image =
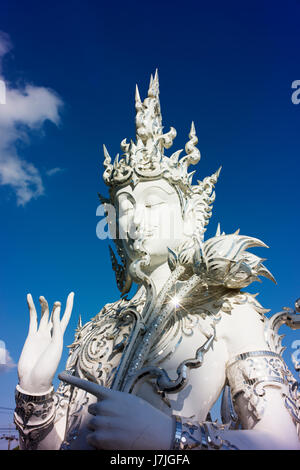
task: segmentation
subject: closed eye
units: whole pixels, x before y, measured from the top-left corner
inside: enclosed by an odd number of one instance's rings
[[[151,208],[151,207],[160,205],[165,203],[165,201],[157,197],[153,196],[148,198],[145,202],[145,207],[147,208]]]
[[[161,202],[157,203],[145,204],[146,209],[147,208],[150,208],[156,206],[160,206],[158,205],[164,204],[164,202]]]

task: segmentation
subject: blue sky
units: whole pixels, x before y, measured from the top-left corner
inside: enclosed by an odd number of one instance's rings
[[[163,120],[165,127],[175,126],[178,134],[172,149],[182,148],[186,142],[191,120],[195,122],[202,157],[197,170],[198,179],[211,174],[222,164],[223,168],[217,187],[213,215],[206,236],[214,235],[218,221],[226,234],[240,228],[242,233],[262,239],[271,248],[257,249],[255,253],[267,258],[266,264],[278,282],[276,286],[264,278],[262,284],[255,283],[247,290],[260,293],[258,300],[273,312],[292,305],[299,295],[299,189],[300,105],[292,103],[292,82],[300,78],[299,52],[300,40],[299,22],[300,2],[293,0],[285,3],[266,1],[236,2],[169,1],[159,2],[47,1],[2,1],[0,25],[2,46],[0,75],[10,93],[14,90],[21,101],[22,91],[27,90],[26,112],[22,122],[15,116],[8,119],[6,105],[0,105],[0,205],[1,234],[0,308],[1,322],[0,339],[4,340],[13,362],[17,362],[27,333],[28,321],[26,294],[30,291],[36,301],[43,294],[51,304],[58,299],[64,303],[69,291],[75,291],[75,305],[64,343],[71,344],[79,313],[85,322],[97,313],[105,303],[115,301],[119,296],[110,265],[107,242],[96,238],[98,192],[108,194],[102,179],[102,143],[106,144],[112,155],[117,154],[121,139],[134,137],[134,89],[137,82],[143,98],[146,92],[150,75],[158,66]],[[14,407],[14,388],[17,381],[16,367],[12,367],[0,377],[0,406]],[[288,347],[300,334],[284,331],[287,335],[284,341]],[[12,159],[18,174],[8,174],[4,165]],[[59,370],[63,369],[67,354],[66,347]],[[34,101],[37,91],[41,99]],[[289,352],[285,358],[290,365]]]

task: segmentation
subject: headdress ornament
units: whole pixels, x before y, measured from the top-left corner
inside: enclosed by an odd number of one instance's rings
[[[197,164],[200,159],[200,152],[196,147],[198,140],[193,122],[192,122],[188,141],[185,146],[186,155],[179,159],[182,149],[176,151],[169,157],[164,154],[164,150],[170,148],[177,134],[175,128],[171,127],[169,132],[163,134],[162,118],[160,106],[158,73],[156,69],[155,77],[151,75],[147,98],[142,103],[137,85],[135,96],[136,120],[136,142],[131,141],[128,143],[126,138],[121,142],[122,156],[116,155],[114,163],[104,145],[104,162],[105,170],[103,176],[105,182],[113,192],[121,185],[131,183],[135,185],[141,180],[154,179],[162,177],[168,180],[172,185],[176,185],[182,191],[185,196],[191,196],[197,194],[204,196],[203,202],[209,206],[213,201],[215,196],[211,194],[220,173],[220,169],[210,177],[206,177],[203,181],[198,181],[196,185],[192,185],[192,178],[195,171],[188,173],[188,166]]]

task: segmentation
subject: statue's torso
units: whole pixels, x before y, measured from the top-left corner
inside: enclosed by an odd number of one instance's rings
[[[209,350],[205,353],[202,365],[188,371],[188,380],[186,386],[176,393],[165,393],[165,399],[155,390],[154,379],[137,381],[133,392],[164,412],[170,415],[173,413],[203,421],[218,398],[226,382],[225,364],[228,358],[228,351],[225,339],[230,327],[230,319],[227,314],[225,306],[222,312],[218,306],[211,315],[207,309],[199,309],[199,313],[175,315],[158,342],[150,351],[148,363],[164,369],[172,380],[177,377],[177,368],[184,360],[195,358],[198,348],[205,343],[212,332],[212,325],[217,312],[218,321],[214,323],[216,327],[216,338]],[[105,386],[111,387],[130,337],[132,323],[128,321],[119,321],[127,305],[125,301],[120,301],[113,304],[107,304],[98,315],[82,327],[77,329],[74,343],[70,347],[70,355],[66,367],[81,377],[93,381]],[[69,415],[66,440],[71,443],[71,448],[86,448],[86,423],[90,416],[87,409],[89,404],[95,402],[96,398],[78,389],[74,389],[69,400]],[[240,303],[238,296],[232,297],[231,308],[233,303]],[[225,298],[225,303],[228,311],[228,302]]]

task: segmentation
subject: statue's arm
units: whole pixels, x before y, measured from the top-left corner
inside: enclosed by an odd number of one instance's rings
[[[227,345],[229,359],[226,364],[226,376],[232,392],[234,407],[241,423],[241,429],[230,429],[225,426],[212,423],[199,423],[183,418],[177,418],[175,440],[175,448],[188,449],[220,448],[225,449],[300,449],[300,442],[297,432],[295,413],[297,406],[292,388],[291,375],[285,363],[279,354],[271,350],[264,337],[264,324],[261,317],[252,305],[246,304],[232,310],[231,314],[222,321],[221,332]]]

